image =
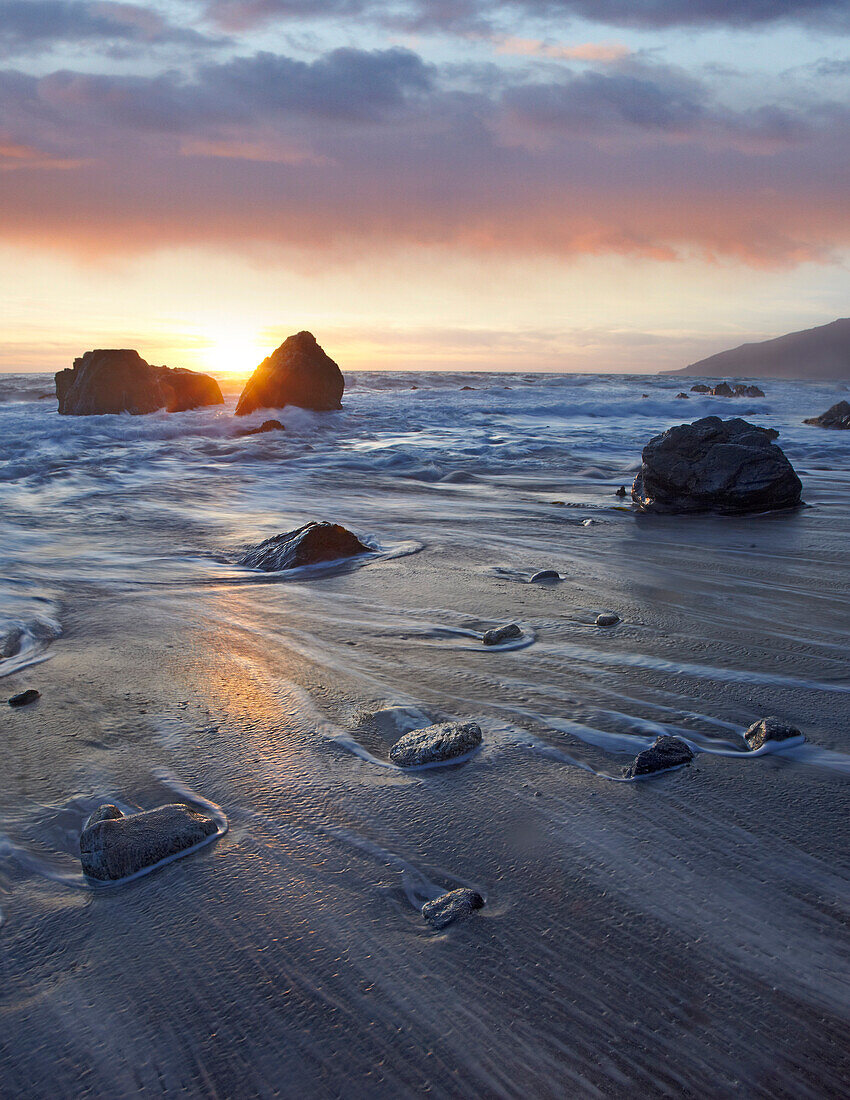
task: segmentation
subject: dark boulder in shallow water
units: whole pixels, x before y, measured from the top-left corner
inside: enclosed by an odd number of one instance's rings
[[[498,645],[515,638],[521,637],[522,633],[520,628],[517,624],[513,623],[502,627],[490,629],[483,634],[482,640],[484,645],[489,646]]]
[[[40,698],[40,692],[35,689],[28,689],[8,699],[8,703],[11,707],[16,708],[26,706],[34,702]]]
[[[676,394],[676,399],[689,399],[689,395],[687,393],[683,392],[678,392],[680,393]]]
[[[664,734],[650,747],[640,752],[632,764],[624,769],[623,775],[627,778],[635,778],[669,770],[689,764],[693,759],[693,753],[689,746],[681,739]]]
[[[779,433],[749,423],[739,418],[723,421],[717,417],[707,417],[693,423],[676,426],[650,440],[642,452],[642,464],[632,489],[632,498],[642,511],[666,513],[712,512],[730,514],[761,512],[792,507],[800,503],[801,483],[785,454],[773,441]]]
[[[841,400],[819,416],[805,419],[802,423],[829,429],[850,429],[850,403]]]
[[[281,431],[285,430],[285,426],[278,420],[274,419],[270,419],[263,422],[259,427],[243,430],[238,433],[239,436],[251,436],[276,431]]]
[[[411,767],[446,761],[465,755],[482,743],[482,731],[476,722],[459,723],[455,722],[447,722],[412,731],[401,737],[390,750],[390,761],[401,767]]]
[[[237,416],[246,415],[259,408],[282,408],[287,405],[318,411],[339,410],[344,390],[344,379],[339,367],[324,351],[310,332],[303,331],[291,336],[256,368],[241,395],[235,411]]]
[[[741,384],[737,384],[734,388],[734,396],[753,397],[757,397],[761,398],[765,397],[765,393],[758,387],[754,385]]]
[[[694,393],[706,394],[711,393],[711,387],[705,384],[696,384],[691,387],[691,392]]]
[[[169,857],[194,847],[218,832],[218,826],[213,819],[183,804],[169,804],[150,810],[126,816],[114,805],[103,805],[86,820],[80,838],[80,853],[83,870],[87,876],[103,881],[114,881],[139,872]]]
[[[749,727],[743,736],[750,750],[755,752],[769,742],[779,742],[804,736],[799,729],[775,716],[770,716],[760,720]]]
[[[422,908],[423,918],[436,930],[440,930],[458,920],[465,919],[475,911],[484,907],[484,898],[477,892],[467,888],[458,888],[426,903]]]
[[[371,548],[362,543],[357,536],[340,525],[327,522],[311,522],[293,531],[274,536],[247,550],[238,561],[240,565],[271,572],[279,571],[352,557],[371,552]]]
[[[224,404],[219,385],[211,376],[183,369],[149,365],[134,349],[103,349],[86,352],[82,357],[75,359],[73,368],[58,372],[55,377],[59,413],[63,415],[97,415],[126,413],[142,415],[164,409],[170,412],[178,412],[211,405]]]
[[[715,396],[725,396],[730,397],[734,396],[734,392],[727,382],[724,381],[716,385],[710,392]]]

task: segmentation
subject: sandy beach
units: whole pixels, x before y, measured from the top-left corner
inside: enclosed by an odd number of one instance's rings
[[[550,430],[554,393],[532,381],[501,429],[510,457],[465,459],[449,436],[435,442],[426,408],[457,399],[443,378],[424,401],[375,379],[323,428],[293,409],[284,439],[233,443],[197,414],[191,468],[146,461],[147,486],[134,482],[129,456],[142,440],[92,439],[91,467],[53,476],[36,511],[26,477],[5,480],[7,574],[20,600],[40,600],[62,626],[35,663],[2,679],[6,694],[36,686],[42,699],[3,716],[4,766],[0,780],[0,1068],[7,1095],[155,1094],[349,1096],[842,1096],[850,1068],[847,832],[850,694],[847,477],[803,459],[806,509],[743,519],[635,517],[613,494],[628,472],[627,447],[586,462],[593,419],[569,409]],[[76,844],[87,813],[106,800],[131,810],[199,797],[222,807],[230,831],[213,845],[131,883],[101,888],[82,878]],[[235,547],[312,518],[332,518],[380,541],[383,552],[358,567],[265,577],[233,565]],[[410,773],[388,765],[389,748],[402,732],[448,718],[480,722],[483,748],[455,766]],[[662,731],[685,737],[697,750],[692,766],[639,783],[611,781]],[[763,715],[778,714],[806,732],[804,747],[755,757],[743,754],[742,730]],[[436,934],[418,911],[427,899],[459,885],[479,890],[487,904],[470,919]],[[506,394],[480,383],[455,421],[480,425]],[[362,456],[411,452],[423,447],[416,473],[356,465]],[[521,625],[522,646],[487,649],[479,633],[507,621]],[[332,466],[344,433],[368,420],[348,461]],[[388,391],[408,421],[406,440],[381,412]],[[558,569],[560,584],[528,584],[540,568]],[[437,481],[426,470],[440,448],[448,468]],[[605,609],[622,618],[613,629],[594,625]],[[549,448],[542,462],[527,456],[531,441]],[[784,417],[777,403],[763,421]]]

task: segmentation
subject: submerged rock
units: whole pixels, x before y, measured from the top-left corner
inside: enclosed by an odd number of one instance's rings
[[[711,387],[705,384],[700,383],[695,385],[691,387],[691,392],[694,393],[706,394],[711,393]]]
[[[779,435],[776,431],[756,426],[740,418],[723,421],[718,417],[707,417],[693,423],[676,426],[650,440],[642,452],[642,464],[632,489],[632,498],[642,511],[669,513],[715,512],[728,514],[758,512],[792,507],[800,503],[801,483],[785,454],[773,441]]]
[[[238,561],[240,565],[272,572],[352,557],[371,552],[371,548],[362,543],[358,537],[340,525],[327,522],[311,522],[293,531],[274,536],[247,550]]]
[[[502,627],[490,629],[484,633],[482,638],[483,644],[488,646],[497,645],[513,638],[521,637],[522,632],[517,624],[513,623]]]
[[[803,736],[799,729],[775,716],[770,716],[760,720],[749,727],[743,735],[750,750],[754,751],[761,748],[768,742],[778,742]]]
[[[557,571],[550,569],[545,569],[533,574],[530,579],[530,583],[542,583],[560,581],[561,577]]]
[[[75,360],[72,368],[57,372],[55,380],[60,415],[94,415],[126,413],[142,415],[165,409],[171,413],[224,403],[219,385],[211,376],[183,369],[149,365],[134,349],[101,349],[87,352]]]
[[[344,390],[344,379],[339,367],[324,351],[310,332],[303,331],[289,337],[255,369],[241,395],[235,411],[237,416],[246,415],[258,408],[280,408],[290,405],[318,411],[339,410]]]
[[[802,423],[829,429],[850,429],[850,403],[841,400],[819,416],[805,419]]]
[[[106,804],[95,811],[86,821],[80,837],[80,853],[83,870],[87,876],[103,881],[114,881],[136,873],[178,853],[194,847],[219,830],[213,819],[183,804],[168,804],[155,809],[126,816],[116,806]]]
[[[689,395],[684,392],[680,392],[676,395],[676,399],[689,399]]]
[[[392,747],[389,755],[392,762],[401,767],[410,767],[445,761],[467,754],[482,743],[482,731],[476,722],[447,722],[412,731],[401,737]]]
[[[652,746],[640,752],[632,764],[622,772],[627,779],[674,769],[690,763],[694,755],[689,746],[681,739],[666,734],[658,738]]]
[[[285,430],[285,426],[278,420],[274,419],[270,419],[263,422],[259,427],[243,430],[238,433],[239,436],[251,436],[276,431],[281,431]]]
[[[35,689],[28,689],[8,699],[9,706],[17,708],[25,706],[34,702],[40,698],[40,692]]]
[[[467,888],[458,888],[424,904],[422,908],[422,916],[435,930],[439,930],[458,920],[465,919],[475,911],[484,907],[484,898],[477,892]]]
[[[620,618],[618,614],[612,612],[610,613],[602,613],[596,616],[595,625],[602,627],[607,627],[615,625],[620,622]]]

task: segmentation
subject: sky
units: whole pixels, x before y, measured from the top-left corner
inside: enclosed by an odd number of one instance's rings
[[[92,347],[135,347],[150,362],[221,372],[250,370],[291,332],[309,328],[344,369],[467,369],[644,372],[673,369],[747,340],[767,338],[850,315],[850,0],[206,0],[0,0],[0,370],[56,370]]]

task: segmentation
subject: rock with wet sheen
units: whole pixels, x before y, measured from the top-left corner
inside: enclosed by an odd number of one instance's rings
[[[641,467],[632,489],[632,499],[644,512],[677,513],[714,512],[724,514],[741,514],[789,508],[800,504],[801,483],[785,454],[774,442],[778,434],[775,430],[759,427],[739,418],[723,420],[715,416],[676,426],[651,439],[643,450]]]
[[[126,816],[115,805],[102,805],[88,818],[80,836],[80,853],[83,870],[88,877],[103,881],[114,881],[139,872],[169,857],[194,847],[217,832],[219,828],[213,819],[183,804],[171,804]]]
[[[482,733],[479,725],[474,722],[445,722],[409,732],[400,738],[390,750],[390,761],[401,767],[411,767],[447,761],[466,754],[470,752],[482,743]]]
[[[551,569],[546,569],[536,572],[530,579],[530,583],[543,583],[559,581],[561,578],[560,574],[556,571]]]
[[[620,622],[620,617],[615,613],[602,613],[597,615],[595,622],[596,625],[602,627],[608,627],[613,626]]]
[[[466,888],[460,888],[451,891],[427,903],[422,907],[422,916],[435,930],[440,930],[456,921],[466,919],[475,911],[482,908],[485,904],[482,896],[476,891]]]
[[[327,522],[312,522],[295,530],[274,536],[247,550],[239,560],[239,564],[252,568],[273,572],[358,556],[370,552],[370,548],[360,541],[356,535],[340,525]]]
[[[653,745],[639,753],[634,762],[623,771],[625,778],[635,778],[677,768],[690,763],[694,755],[689,746],[681,739],[666,734],[657,739]]]
[[[31,704],[40,698],[40,692],[35,689],[28,689],[8,699],[9,705],[14,708],[21,707]]]
[[[270,419],[263,422],[260,426],[243,430],[238,433],[239,436],[251,436],[276,431],[285,431],[285,426],[278,420],[274,419]]]
[[[750,750],[754,751],[759,749],[769,742],[778,742],[803,736],[799,729],[775,716],[770,716],[762,719],[750,726],[744,734],[744,738]]]
[[[497,645],[509,640],[520,637],[523,633],[517,624],[513,623],[497,628],[493,628],[485,632],[482,639],[484,645],[490,646]]]
[[[804,424],[830,429],[850,429],[850,403],[846,400],[836,403],[820,416],[804,419]]]

